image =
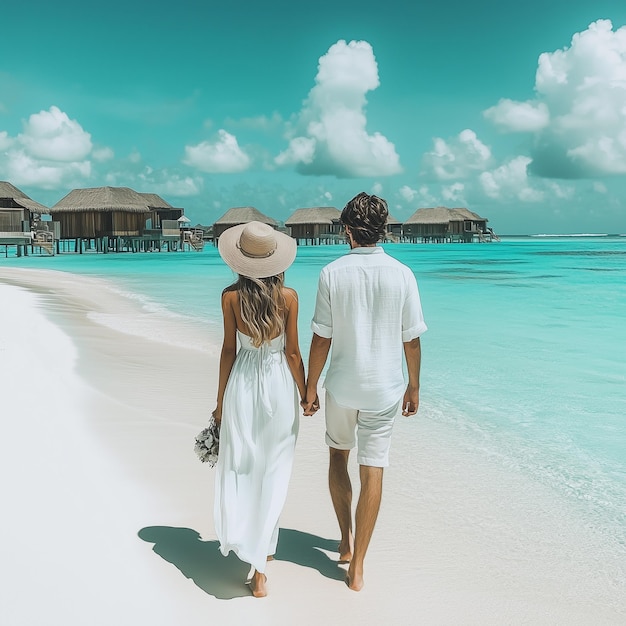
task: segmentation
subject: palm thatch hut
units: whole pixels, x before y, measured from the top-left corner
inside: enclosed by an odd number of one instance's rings
[[[235,207],[230,209],[220,218],[213,224],[213,232],[214,242],[217,242],[221,234],[230,227],[254,221],[258,221],[269,225],[276,229],[278,228],[278,222],[272,218],[265,215],[253,207]]]
[[[465,208],[456,208],[437,207],[433,208],[420,208],[403,224],[403,235],[406,240],[413,242],[417,241],[426,242],[466,242],[491,240],[491,231],[486,225],[488,220]]]
[[[0,245],[5,245],[5,254],[8,254],[8,246],[17,245],[17,252],[20,256],[22,252],[26,253],[26,245],[32,243],[32,233],[40,228],[40,216],[51,212],[49,208],[33,200],[19,189],[7,181],[0,181]]]
[[[184,210],[181,208],[175,208],[158,195],[154,193],[147,193],[139,192],[139,194],[144,200],[150,212],[150,221],[152,229],[158,229],[163,227],[162,221],[176,221],[178,227],[178,220],[183,216]]]
[[[295,210],[291,216],[286,220],[285,225],[288,229],[291,236],[296,239],[298,244],[302,243],[306,244],[317,245],[325,243],[337,243],[342,240],[341,234],[342,230],[342,226],[340,220],[341,212],[337,209],[333,207],[313,207],[311,208],[302,208]]]
[[[402,235],[402,222],[390,214],[388,214],[386,229],[387,233],[386,240],[395,242],[399,241]]]
[[[15,186],[8,182],[4,181],[0,181],[0,232],[30,232],[30,226],[43,214],[50,214],[49,208],[33,200]]]
[[[53,219],[61,223],[61,239],[96,239],[106,237],[120,237],[139,236],[143,231],[150,216],[150,210],[145,199],[137,192],[127,187],[106,187],[74,189],[52,207],[51,212]]]

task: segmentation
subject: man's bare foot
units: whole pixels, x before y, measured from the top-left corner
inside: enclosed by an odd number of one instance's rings
[[[364,582],[362,572],[358,574],[350,570],[353,568],[349,568],[345,581],[347,585],[350,589],[358,592],[363,588]]]
[[[338,547],[339,557],[339,563],[342,564],[349,563],[352,558],[352,546],[353,540],[351,535],[347,542],[341,542]]]
[[[264,574],[259,572],[255,570],[252,578],[249,583],[253,596],[258,598],[267,596],[266,586],[267,578]]]

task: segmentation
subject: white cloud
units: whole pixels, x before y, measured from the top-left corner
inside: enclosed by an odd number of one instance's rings
[[[469,129],[465,129],[455,138],[447,142],[441,138],[435,138],[433,142],[434,146],[432,151],[425,154],[423,158],[424,173],[433,175],[440,180],[445,180],[465,178],[473,171],[484,171],[491,160],[491,150],[479,140],[475,132]]]
[[[0,133],[0,149],[5,151],[0,157],[0,169],[6,172],[6,177],[18,185],[25,185],[47,189],[56,189],[61,187],[84,186],[85,179],[91,177],[92,165],[89,157],[92,150],[91,135],[75,120],[71,120],[67,114],[54,105],[48,110],[33,114],[23,123],[23,131],[13,138],[4,131]]]
[[[286,165],[311,164],[315,156],[316,141],[312,138],[304,137],[295,137],[290,142],[289,147],[275,158],[275,163],[280,166]]]
[[[501,99],[496,106],[490,108],[484,111],[484,116],[491,121],[503,131],[516,132],[536,132],[548,126],[550,114],[547,105],[543,102],[535,102],[531,101],[523,102],[515,102],[509,99]]]
[[[517,199],[526,202],[536,202],[543,199],[543,192],[532,187],[529,183],[527,168],[531,160],[525,156],[519,156],[492,171],[484,172],[479,176],[479,180],[486,195],[495,199]]]
[[[422,185],[416,190],[407,185],[404,185],[399,189],[398,194],[406,204],[419,207],[433,207],[439,204],[436,196],[432,194],[428,186],[426,185]]]
[[[249,168],[251,159],[240,147],[235,136],[220,128],[216,141],[211,142],[206,141],[194,146],[186,146],[184,163],[207,173],[234,173],[241,172]]]
[[[0,134],[0,151],[2,151],[7,149],[12,145],[13,145],[14,140],[10,137],[6,131],[1,131]]]
[[[95,161],[104,162],[110,160],[114,158],[114,152],[111,148],[107,147],[100,147],[102,148],[97,148],[93,150],[92,155]]]
[[[501,127],[511,130],[526,130],[535,133],[529,169],[533,174],[549,178],[580,178],[607,175],[621,175],[626,173],[626,25],[614,31],[610,20],[597,20],[582,32],[574,34],[569,47],[541,54],[539,58],[535,86],[537,97],[532,101],[521,104],[505,99],[484,114]]]
[[[566,150],[566,155],[574,161],[584,165],[593,172],[600,173],[608,175],[613,174],[622,174],[626,173],[626,128],[617,137],[604,136],[597,136],[588,138],[583,144]]]
[[[545,185],[547,189],[551,192],[553,196],[559,199],[570,199],[574,196],[575,192],[575,187],[571,185],[567,185],[553,181],[545,181]]]
[[[30,156],[23,150],[17,150],[9,153],[6,167],[9,179],[17,185],[24,185],[48,189],[56,189],[63,186],[83,186],[84,179],[89,178],[91,171],[91,163],[87,161],[68,163],[58,163],[36,159]]]
[[[203,180],[201,176],[187,176],[165,169],[156,169],[148,165],[133,167],[137,164],[122,163],[122,169],[108,171],[105,180],[106,184],[113,186],[128,186],[135,189],[160,194],[165,198],[176,197],[182,198],[196,196],[200,194],[203,188]]]
[[[457,182],[447,186],[442,187],[442,196],[446,202],[464,202],[464,198],[463,194],[465,189],[465,184]]]
[[[407,202],[412,202],[417,196],[418,192],[407,185],[403,185],[399,190],[399,195]]]
[[[51,106],[48,111],[41,111],[36,114],[32,114],[24,125],[24,132],[18,136],[18,140],[29,155],[35,158],[55,161],[76,162],[85,159],[92,150],[91,135],[84,130],[78,122],[72,120],[56,106]]]
[[[381,183],[377,182],[372,185],[372,194],[377,196],[380,197],[383,192],[383,186]]]
[[[379,85],[378,68],[371,45],[364,41],[339,41],[331,47],[326,54],[320,58],[315,84],[296,119],[289,137],[289,147],[275,158],[276,165],[295,165],[302,174],[329,175],[346,178],[366,176],[384,176],[400,173],[402,169],[394,145],[378,131],[368,135],[365,111],[367,92],[376,89]]]
[[[198,177],[187,176],[183,177],[175,174],[167,174],[167,172],[163,172],[162,181],[158,182],[154,180],[147,180],[150,190],[155,193],[165,196],[182,197],[198,196],[203,189],[203,181]]]
[[[594,191],[598,192],[596,193],[606,194],[608,193],[608,189],[604,183],[599,182],[595,181],[592,186]]]

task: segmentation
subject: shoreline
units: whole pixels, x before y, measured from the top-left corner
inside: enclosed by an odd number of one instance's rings
[[[579,535],[579,526],[559,527],[561,519],[548,509],[550,490],[542,490],[544,500],[520,503],[515,510],[504,510],[498,499],[498,490],[513,489],[520,477],[477,462],[476,454],[462,449],[450,427],[427,419],[398,420],[392,443],[392,466],[386,471],[383,505],[366,564],[366,588],[359,594],[350,593],[338,578],[331,545],[339,539],[326,487],[327,452],[323,442],[323,419],[302,417],[293,478],[281,523],[288,546],[268,571],[270,596],[265,600],[253,600],[240,585],[219,583],[219,573],[240,572],[230,559],[218,558],[212,524],[213,473],[193,455],[193,437],[205,424],[216,389],[218,347],[193,349],[123,333],[97,322],[98,315],[141,314],[140,307],[119,295],[100,299],[89,290],[99,280],[53,271],[0,269],[0,287],[26,289],[31,295],[18,305],[33,314],[32,325],[48,319],[76,346],[75,362],[59,362],[58,390],[83,388],[84,396],[72,409],[65,399],[46,419],[54,423],[68,411],[74,416],[63,433],[46,433],[69,457],[62,477],[64,481],[97,485],[97,495],[84,496],[91,506],[55,512],[69,542],[78,537],[70,556],[82,546],[91,550],[90,537],[72,530],[77,515],[97,528],[106,520],[107,550],[88,564],[84,585],[72,574],[75,616],[93,615],[92,569],[105,588],[125,570],[130,586],[119,585],[120,598],[100,597],[100,613],[89,623],[136,623],[135,615],[154,624],[195,623],[206,613],[225,620],[266,619],[278,624],[341,623],[336,617],[348,609],[362,623],[409,623],[417,619],[430,624],[483,624],[520,623],[616,624],[624,621],[626,600],[615,597],[612,606],[594,592],[603,581],[591,579],[587,595],[578,593],[577,582],[590,574],[586,564],[571,563],[565,572],[549,551],[566,552]],[[14,442],[26,438],[33,424],[13,420],[5,426]],[[12,624],[33,623],[32,615],[20,615],[17,601],[10,600]],[[517,514],[526,509],[534,511],[534,519],[524,521],[522,538]],[[62,579],[69,572],[56,573],[57,563],[46,562],[46,575]],[[37,488],[37,477],[28,475],[22,489],[28,493]],[[3,565],[3,576],[17,591],[24,579],[13,580]],[[409,446],[409,430],[420,432],[418,448]],[[194,558],[195,553],[214,569],[210,576]],[[22,338],[24,347],[37,354],[30,337]],[[67,615],[57,624],[85,623]],[[549,541],[539,535],[545,527],[554,529]],[[16,596],[23,603],[30,586]],[[46,602],[51,591],[37,589]],[[73,487],[62,485],[63,492],[74,493]],[[11,462],[24,464],[14,452]],[[20,497],[19,484],[15,484],[14,498]],[[139,571],[140,582],[130,583]],[[34,370],[41,377],[49,370]],[[28,514],[37,515],[34,504]]]

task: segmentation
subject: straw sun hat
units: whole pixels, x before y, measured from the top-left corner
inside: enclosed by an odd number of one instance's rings
[[[296,241],[292,237],[277,231],[269,225],[256,221],[252,221],[247,223],[231,227],[224,231],[220,236],[218,242],[218,249],[221,256],[228,266],[240,275],[252,278],[264,278],[283,273],[293,262],[296,255]]]

